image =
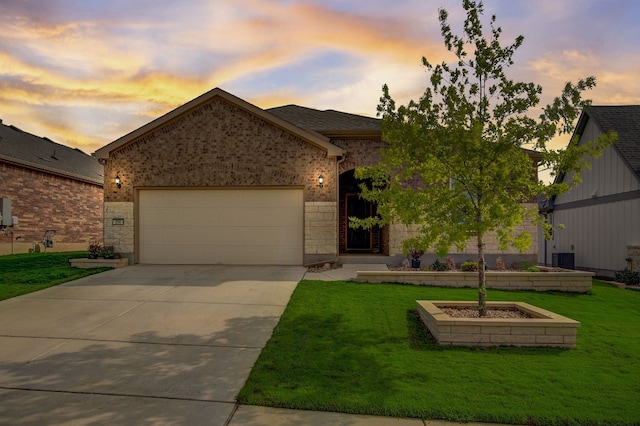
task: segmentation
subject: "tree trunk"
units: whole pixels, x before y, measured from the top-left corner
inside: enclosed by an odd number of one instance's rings
[[[478,256],[478,277],[479,281],[478,304],[479,316],[482,317],[486,316],[487,309],[486,304],[486,279],[485,270],[484,247],[483,235],[480,231],[477,236]]]

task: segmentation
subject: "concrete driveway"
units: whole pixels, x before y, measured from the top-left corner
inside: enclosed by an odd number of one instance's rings
[[[162,266],[136,265],[103,273],[34,293],[0,302],[0,423],[13,425],[34,424],[193,424],[224,425],[236,413],[235,398],[288,302],[291,294],[306,271],[303,267]]]

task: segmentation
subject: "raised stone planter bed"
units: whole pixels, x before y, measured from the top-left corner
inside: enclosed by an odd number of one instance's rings
[[[487,302],[488,308],[495,307],[506,309],[518,309],[532,316],[534,318],[511,318],[507,319],[495,318],[453,318],[442,311],[440,307],[476,307],[478,302],[442,301],[416,301],[419,315],[435,339],[441,344],[465,346],[519,346],[576,348],[577,329],[581,324],[576,321],[526,303],[518,302]]]
[[[108,267],[109,268],[119,268],[128,266],[128,258],[110,259],[98,259],[78,258],[76,259],[70,259],[70,264],[74,267],[83,269],[98,268]]]
[[[541,272],[528,272],[510,271],[502,272],[486,271],[486,284],[488,289],[551,291],[549,290],[572,292],[587,293],[591,291],[593,274],[592,272],[565,270],[559,271],[541,267]],[[478,287],[478,272],[446,272],[424,271],[358,271],[354,280],[358,282],[381,283],[405,283],[417,285],[449,287]]]

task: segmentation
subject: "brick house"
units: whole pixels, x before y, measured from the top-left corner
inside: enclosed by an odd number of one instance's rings
[[[91,241],[101,241],[103,237],[103,168],[97,159],[82,152],[26,132],[12,125],[4,125],[0,119],[0,195],[3,219],[0,231],[0,255],[27,252],[31,250],[63,251],[86,250]],[[13,223],[11,217],[15,217],[18,223]]]
[[[104,220],[105,245],[115,245],[116,250],[136,263],[310,264],[337,260],[340,255],[357,254],[380,257],[380,262],[399,263],[403,257],[401,244],[412,232],[404,227],[394,225],[372,230],[353,230],[348,225],[349,217],[375,215],[375,206],[358,198],[359,188],[353,174],[355,167],[375,164],[380,158],[379,150],[383,145],[380,120],[331,110],[322,111],[291,105],[263,110],[220,89],[216,88],[187,103],[96,151],[95,156],[105,163]]]

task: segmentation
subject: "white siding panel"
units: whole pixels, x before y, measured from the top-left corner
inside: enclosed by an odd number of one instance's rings
[[[591,165],[591,169],[584,171],[581,175],[583,182],[565,194],[560,195],[556,199],[556,204],[560,204],[580,200],[589,199],[593,198],[594,193],[598,197],[625,192],[635,191],[640,189],[640,183],[633,173],[618,154],[614,147],[610,147],[603,152],[601,157],[592,161]],[[590,121],[587,125],[581,139],[581,142],[594,139],[598,136],[598,131],[594,124]],[[572,174],[567,174],[567,181],[572,181]]]
[[[554,214],[555,224],[565,224],[565,229],[555,231],[553,241],[547,242],[549,260],[552,253],[575,253],[575,262],[577,267],[615,271],[625,268],[626,245],[636,245],[640,239],[640,199],[612,203],[597,205],[567,210],[557,210]]]

